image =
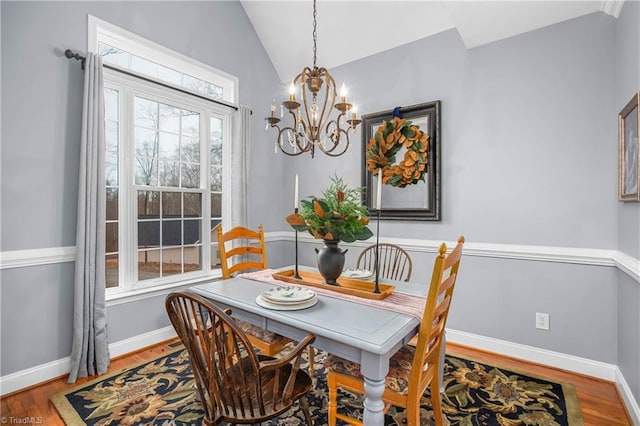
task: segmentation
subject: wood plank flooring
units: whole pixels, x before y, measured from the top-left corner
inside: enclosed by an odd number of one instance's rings
[[[497,365],[506,368],[559,382],[570,383],[575,386],[584,422],[588,426],[628,426],[633,425],[623,404],[622,399],[614,383],[562,370],[478,350],[454,344],[447,344],[447,353],[472,358],[478,361]]]
[[[624,407],[614,383],[515,359],[454,344],[447,344],[447,353],[468,357],[514,370],[548,378],[552,380],[571,383],[575,386],[585,426],[616,426],[620,425],[631,426],[632,423]],[[56,410],[49,401],[50,397],[57,393],[94,379],[81,379],[75,384],[66,384],[66,377],[63,377],[2,397],[0,401],[1,416],[6,419],[6,424],[11,424],[11,419],[21,420],[27,417],[33,417],[35,422],[49,426],[65,425]],[[176,340],[153,346],[112,360],[109,373],[125,370],[130,366],[149,360],[172,350],[169,344]]]

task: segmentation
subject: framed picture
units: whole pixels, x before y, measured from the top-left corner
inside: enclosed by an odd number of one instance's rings
[[[619,164],[618,168],[619,182],[619,201],[640,201],[640,179],[639,166],[640,160],[639,125],[640,119],[639,103],[640,93],[636,93],[621,111],[618,117],[619,134]]]
[[[412,220],[441,221],[440,146],[440,100],[406,107],[399,108],[399,116],[415,125],[419,126],[420,130],[428,135],[428,140],[426,156],[427,161],[420,177],[409,184],[403,185],[390,185],[386,179],[385,184],[380,186],[381,190],[380,209],[376,208],[377,199],[378,177],[373,175],[367,168],[367,145],[383,122],[388,122],[393,119],[393,110],[389,110],[370,114],[363,115],[362,144],[362,185],[365,189],[364,195],[365,203],[369,210],[369,216],[375,216],[379,213],[381,219],[394,220]],[[393,166],[402,162],[407,152],[407,148],[401,148],[394,156]]]

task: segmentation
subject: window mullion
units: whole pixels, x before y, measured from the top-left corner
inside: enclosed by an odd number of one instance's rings
[[[223,138],[222,183],[222,222],[228,229],[232,223],[232,199],[231,195],[232,190],[231,179],[232,168],[231,149],[231,123],[232,119],[231,114],[223,119]],[[249,226],[245,222],[244,226]],[[238,169],[236,173],[240,172]]]
[[[211,270],[211,232],[211,198],[210,194],[211,182],[209,181],[210,171],[210,133],[211,135],[210,123],[211,111],[205,110],[201,116],[200,121],[200,150],[201,166],[200,170],[202,195],[203,204],[202,209],[202,239],[203,243],[202,247],[203,269],[208,272]]]
[[[121,240],[123,244],[122,251],[127,256],[123,256],[123,282],[125,290],[132,290],[137,282],[137,226],[133,226],[137,223],[136,217],[137,213],[136,191],[133,185],[134,181],[133,172],[135,165],[135,151],[133,122],[134,122],[134,94],[131,88],[124,89],[122,116],[123,118],[122,134],[123,142],[121,149],[122,163],[122,178],[120,181],[120,187],[123,193],[123,202],[122,211],[123,223],[122,230],[123,234]]]

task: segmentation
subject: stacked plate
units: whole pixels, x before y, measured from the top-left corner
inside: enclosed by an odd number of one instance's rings
[[[368,280],[373,279],[373,275],[374,275],[373,271],[366,270],[362,269],[346,269],[348,270],[343,271],[342,276],[349,278],[351,278],[363,280]]]
[[[291,286],[281,286],[271,288],[265,291],[256,298],[256,303],[261,306],[266,308],[278,310],[293,310],[304,309],[315,305],[318,301],[316,293],[308,288]]]

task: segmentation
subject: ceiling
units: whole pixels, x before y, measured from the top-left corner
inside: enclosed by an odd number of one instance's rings
[[[516,0],[488,1],[478,0],[462,1],[454,0],[370,1],[318,0],[317,11],[317,65],[331,68],[453,28],[457,30],[464,44],[468,49],[584,15],[600,11],[617,17],[624,0],[542,0],[524,1]],[[312,2],[308,0],[275,1],[243,0],[242,5],[283,83],[290,81],[306,66],[312,66]]]

